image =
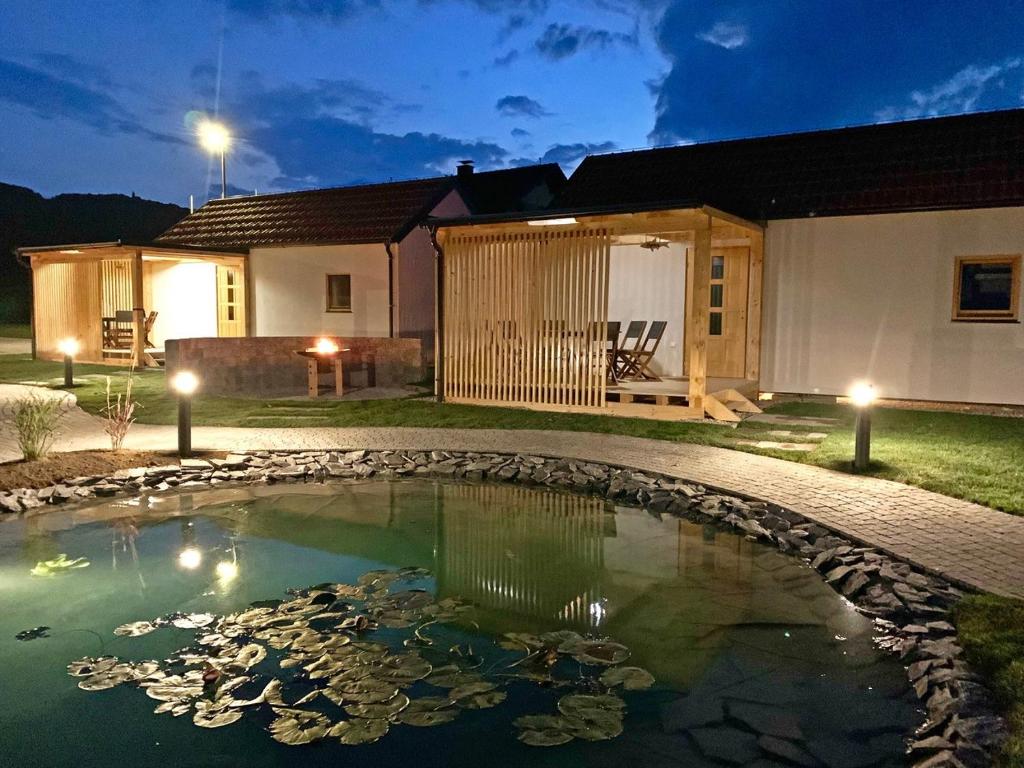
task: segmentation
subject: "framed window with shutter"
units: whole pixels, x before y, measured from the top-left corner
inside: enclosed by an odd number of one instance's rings
[[[326,296],[326,312],[352,312],[351,293],[351,276],[346,274],[327,275]]]
[[[1019,320],[1021,255],[963,256],[956,258],[954,280],[953,311],[952,317],[953,321],[1002,322]]]

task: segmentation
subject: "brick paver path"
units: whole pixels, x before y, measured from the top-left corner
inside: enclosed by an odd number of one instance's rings
[[[848,474],[720,448],[620,436],[570,432],[396,428],[320,428],[256,429],[202,427],[194,430],[193,445],[197,450],[317,449],[357,449],[464,450],[484,452],[514,452],[593,461],[668,475],[780,504],[856,540],[877,547],[956,582],[992,592],[1024,598],[1024,519],[899,483]],[[99,421],[75,408],[70,415],[72,425],[55,445],[57,451],[109,447]],[[176,435],[173,427],[135,425],[125,447],[140,449],[174,450]],[[15,392],[0,385],[0,461],[19,458],[10,452],[10,428],[2,400]]]

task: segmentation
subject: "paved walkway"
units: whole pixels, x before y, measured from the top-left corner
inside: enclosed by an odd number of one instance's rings
[[[526,430],[463,430],[403,428],[320,428],[256,429],[203,427],[194,429],[193,445],[196,450],[317,449],[346,448],[515,452],[599,462],[665,474],[779,504],[854,539],[879,548],[954,581],[988,591],[1024,598],[1024,519],[891,481],[852,475],[721,448],[620,436]],[[63,451],[110,447],[100,421],[72,406],[54,449]],[[177,435],[173,427],[135,425],[125,446],[133,449],[174,450]],[[5,404],[29,388],[0,384],[0,462],[19,458]]]
[[[31,340],[27,339],[4,337],[0,337],[0,355],[11,354],[29,354],[31,351]]]

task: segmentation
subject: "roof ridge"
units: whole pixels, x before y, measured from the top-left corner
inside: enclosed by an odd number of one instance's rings
[[[457,178],[453,175],[445,176],[427,177],[360,184],[342,185],[331,187],[322,187],[303,190],[296,190],[255,195],[242,195],[223,198],[215,198],[207,201],[206,205],[214,204],[221,205],[233,201],[271,198],[288,196],[311,195],[320,193],[335,192],[343,190],[365,190],[378,187],[382,187],[417,184],[423,184],[427,182],[448,182],[453,181]]]
[[[859,123],[825,128],[787,131],[754,135],[723,138],[613,150],[588,154],[583,162],[592,157],[604,157],[684,149],[780,139],[847,133],[900,126],[962,120],[984,116],[1006,115],[1017,113],[1024,115],[1024,107],[1013,107],[943,115],[935,115],[869,123]]]

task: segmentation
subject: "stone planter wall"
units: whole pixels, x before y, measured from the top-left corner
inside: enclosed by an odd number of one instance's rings
[[[165,345],[165,356],[168,378],[181,369],[191,370],[199,376],[203,393],[234,396],[276,396],[305,395],[307,388],[307,359],[296,354],[297,350],[313,347],[320,337],[243,337],[239,338],[199,338],[168,340]],[[399,387],[422,379],[424,374],[419,340],[398,338],[354,338],[328,337],[342,348],[351,349],[343,356],[345,385],[353,387]]]
[[[907,761],[917,768],[982,768],[990,765],[1006,737],[1005,725],[991,706],[992,695],[965,662],[949,614],[964,593],[941,578],[921,571],[871,547],[856,544],[790,510],[677,479],[599,464],[537,456],[438,451],[391,451],[335,450],[233,454],[222,460],[183,460],[180,465],[120,470],[111,476],[85,477],[45,489],[0,492],[0,513],[37,514],[51,506],[95,498],[175,490],[198,490],[226,483],[319,483],[357,479],[418,477],[473,481],[510,482],[602,496],[618,503],[638,505],[654,513],[680,516],[693,521],[718,525],[802,559],[865,615],[874,619],[878,646],[900,656],[925,715],[924,723],[907,740]]]

